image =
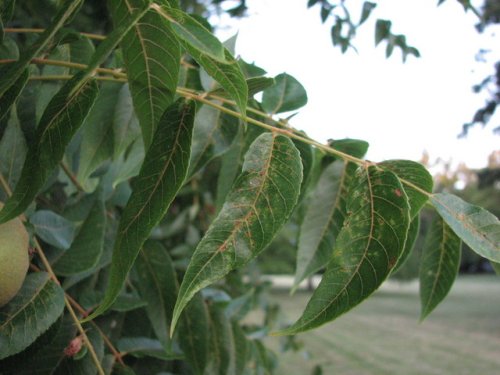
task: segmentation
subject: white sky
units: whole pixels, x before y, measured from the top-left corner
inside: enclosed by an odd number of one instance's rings
[[[264,68],[270,77],[285,72],[297,78],[307,90],[309,101],[290,122],[294,127],[304,130],[315,139],[323,142],[330,138],[361,138],[371,143],[367,159],[378,161],[394,158],[419,159],[425,149],[433,160],[440,157],[455,164],[465,162],[469,167],[478,168],[486,166],[488,154],[500,148],[500,137],[493,135],[491,129],[499,123],[498,113],[487,128],[475,127],[465,139],[456,139],[463,123],[468,122],[476,111],[484,102],[484,96],[473,94],[471,88],[492,71],[493,62],[500,59],[499,37],[490,31],[480,36],[473,27],[477,20],[471,12],[466,14],[456,1],[450,0],[436,8],[437,0],[381,0],[370,20],[363,26],[354,42],[359,52],[350,51],[343,55],[338,48],[332,46],[330,36],[331,19],[322,26],[319,16],[319,6],[307,10],[307,0],[248,0],[249,16],[232,23],[234,28],[220,29],[217,33],[222,40],[238,32],[236,54]],[[422,56],[419,60],[410,55],[406,64],[402,64],[398,48],[390,59],[385,59],[385,42],[374,49],[374,23],[376,18],[393,20],[392,32],[406,34],[408,44],[418,47]],[[493,48],[488,63],[475,62],[475,56],[480,48]],[[352,11],[351,16],[357,21],[360,11]],[[351,4],[363,4],[360,0]]]

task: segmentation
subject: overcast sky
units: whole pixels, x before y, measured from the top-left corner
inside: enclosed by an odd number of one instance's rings
[[[487,129],[474,129],[466,139],[456,139],[463,123],[471,119],[476,109],[484,103],[485,97],[473,94],[471,87],[492,71],[493,62],[500,59],[499,38],[490,32],[480,36],[473,27],[477,20],[471,12],[466,14],[456,1],[449,0],[438,8],[435,0],[381,0],[371,19],[360,31],[354,43],[358,50],[343,54],[331,45],[330,34],[331,20],[322,26],[319,17],[319,7],[306,8],[307,0],[248,0],[249,16],[232,23],[235,27],[218,30],[218,34],[223,40],[238,31],[236,54],[266,69],[270,77],[286,71],[304,84],[310,101],[291,122],[294,127],[305,130],[312,137],[323,142],[330,138],[361,138],[371,143],[367,158],[374,161],[395,158],[419,160],[425,149],[433,160],[439,157],[454,163],[465,162],[469,167],[478,168],[486,165],[488,156],[494,149],[500,149],[500,137],[492,135],[491,128],[499,122],[498,114]],[[376,18],[391,19],[393,23],[392,32],[406,34],[408,44],[415,46],[420,50],[422,57],[417,59],[410,56],[404,65],[401,61],[401,55],[397,49],[390,59],[385,59],[385,45],[374,48],[374,22]],[[474,61],[479,48],[493,48],[487,64]],[[354,9],[351,16],[356,20],[359,13]]]

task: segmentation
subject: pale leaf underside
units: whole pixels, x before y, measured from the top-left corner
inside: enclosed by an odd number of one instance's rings
[[[451,194],[441,193],[432,195],[431,199],[432,203],[444,220],[459,237],[472,249],[480,255],[494,262],[500,262],[500,221],[493,214],[482,208],[468,203],[458,197]]]

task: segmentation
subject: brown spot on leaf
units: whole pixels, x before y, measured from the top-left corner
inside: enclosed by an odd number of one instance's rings
[[[398,188],[394,191],[396,195],[396,196],[401,197],[402,195],[402,191]]]

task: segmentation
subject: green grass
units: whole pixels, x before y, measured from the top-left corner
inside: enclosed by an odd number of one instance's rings
[[[280,354],[279,375],[308,374],[317,363],[323,367],[323,374],[356,375],[490,375],[500,374],[500,277],[482,277],[462,277],[457,280],[446,300],[423,322],[419,323],[420,307],[417,286],[405,286],[381,290],[368,300],[338,319],[315,330],[299,335],[298,339],[304,342],[304,348],[300,351]],[[273,292],[272,296],[282,307],[287,319],[292,322],[300,315],[310,295],[304,291],[291,297],[286,292]],[[279,352],[278,338],[269,338],[268,344]]]

